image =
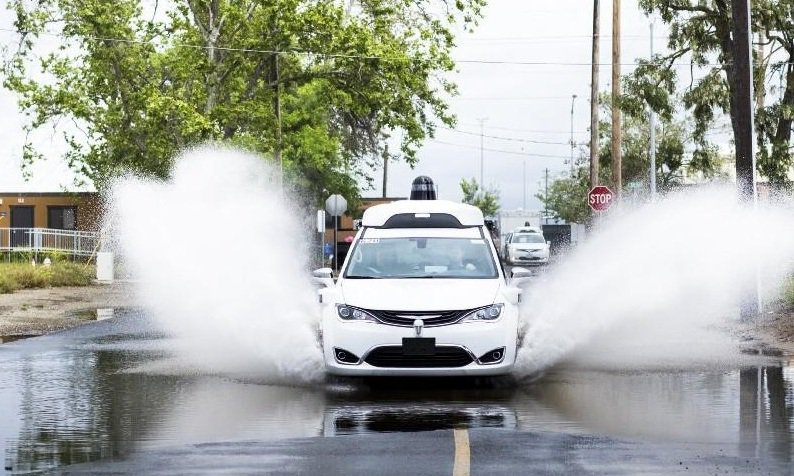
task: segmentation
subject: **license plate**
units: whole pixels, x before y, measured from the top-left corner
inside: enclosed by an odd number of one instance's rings
[[[435,338],[423,338],[402,338],[402,344],[403,354],[407,356],[430,356],[435,354]]]

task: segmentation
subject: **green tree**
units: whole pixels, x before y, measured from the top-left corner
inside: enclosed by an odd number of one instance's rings
[[[713,145],[705,145],[690,152],[685,150],[685,144],[692,142],[692,127],[685,121],[675,120],[673,113],[675,104],[671,104],[670,114],[661,115],[656,125],[656,177],[658,190],[663,193],[680,185],[685,177],[698,175],[707,178],[721,177],[723,173],[720,168],[721,158]],[[650,124],[643,108],[633,108],[634,104],[625,102],[621,147],[624,188],[633,187],[649,190],[650,150]],[[553,217],[576,223],[587,223],[591,214],[586,199],[590,185],[589,168],[579,164],[573,177],[565,177],[554,180],[549,187],[548,198],[544,193],[536,195]],[[605,119],[599,123],[599,161],[600,165],[599,180],[601,184],[611,184],[611,123]],[[600,102],[602,109],[600,117],[611,117],[611,101],[609,95],[602,95]]]
[[[454,124],[443,97],[457,90],[442,74],[455,68],[449,52],[454,45],[454,32],[474,26],[485,0],[444,1],[440,6],[430,0],[369,0],[349,1],[281,0],[176,0],[167,3],[167,11],[158,11],[162,3],[136,0],[40,0],[36,2],[10,0],[20,38],[18,51],[4,64],[5,87],[17,93],[22,110],[29,116],[28,131],[59,123],[75,125],[61,129],[69,146],[65,160],[101,186],[104,179],[127,171],[166,178],[176,151],[201,142],[224,141],[283,159],[285,172],[317,196],[324,190],[357,195],[357,178],[369,178],[375,157],[381,157],[392,131],[402,131],[398,157],[413,165],[419,144],[434,133],[434,123]],[[58,47],[43,55],[39,39],[54,36],[60,40]],[[22,152],[27,164],[41,154],[29,141]]]
[[[685,177],[699,175],[708,179],[721,178],[724,174],[720,167],[722,160],[719,156],[717,147],[705,141],[688,152],[684,144],[696,144],[697,128],[690,125],[690,121],[676,119],[673,113],[682,102],[672,103],[670,114],[661,114],[656,124],[656,154],[655,158],[657,189],[663,192],[679,186]],[[627,101],[622,102],[623,118],[621,142],[622,162],[622,175],[624,184],[633,184],[649,189],[650,151],[650,124],[646,109],[638,107]],[[601,183],[611,183],[611,123],[605,119],[599,123],[599,156]],[[605,95],[600,102],[602,106],[601,117],[609,118],[611,114],[611,100],[609,95]]]
[[[558,218],[570,223],[588,223],[590,212],[586,200],[589,184],[589,170],[582,167],[577,167],[574,177],[564,177],[553,180],[548,189],[548,195],[541,193],[536,194],[537,199],[544,203],[546,211],[553,218]]]
[[[737,132],[736,77],[733,58],[733,45],[730,0],[703,0],[696,2],[685,2],[678,0],[639,0],[640,7],[649,13],[658,13],[663,21],[669,25],[668,53],[656,56],[651,60],[642,60],[626,85],[634,108],[645,102],[662,114],[670,115],[678,76],[677,64],[686,59],[693,64],[684,71],[701,70],[704,74],[686,79],[690,84],[683,96],[685,107],[691,111],[695,121],[693,141],[698,150],[698,155],[710,147],[706,139],[706,133],[716,118],[725,113],[730,115],[735,139]],[[775,186],[788,186],[788,174],[794,163],[791,152],[791,135],[794,116],[794,0],[754,0],[752,4],[752,29],[760,39],[754,60],[755,94],[761,99],[756,110],[759,152],[757,158],[757,170]],[[776,100],[770,103],[766,84],[776,74],[780,75],[782,90]]]
[[[463,203],[475,206],[480,209],[485,217],[495,217],[499,210],[499,191],[495,189],[489,190],[481,189],[480,186],[474,178],[470,180],[462,179],[460,185],[463,195]]]

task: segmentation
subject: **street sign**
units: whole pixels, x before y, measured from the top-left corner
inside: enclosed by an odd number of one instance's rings
[[[614,194],[607,186],[597,186],[592,188],[588,194],[588,205],[595,211],[599,211],[599,212],[607,210],[612,204],[614,199]]]
[[[341,216],[347,209],[347,203],[346,199],[342,196],[337,194],[332,195],[326,200],[325,205],[326,211],[332,216]]]

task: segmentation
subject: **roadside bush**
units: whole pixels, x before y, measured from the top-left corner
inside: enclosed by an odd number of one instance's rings
[[[85,266],[81,264],[66,261],[62,262],[57,262],[50,267],[51,274],[49,286],[85,286],[91,284],[93,276],[92,267],[89,267],[87,271]]]
[[[63,251],[53,250],[55,251],[50,251],[46,253],[45,257],[49,257],[52,263],[57,263],[68,262],[69,258],[69,254]],[[43,258],[42,261],[43,263]]]
[[[94,272],[92,267],[86,268],[81,263],[61,262],[48,267],[41,265],[34,267],[27,263],[0,263],[0,293],[9,293],[19,289],[70,286],[85,286],[91,284]]]
[[[794,308],[794,277],[790,277],[788,281],[784,293],[784,301],[790,308]]]
[[[2,273],[0,276],[0,294],[9,293],[13,292],[14,290],[19,288],[16,282],[13,277],[6,273]]]
[[[47,271],[42,268],[39,268],[26,265],[16,266],[12,276],[20,289],[35,288],[40,288],[47,287],[48,280]]]

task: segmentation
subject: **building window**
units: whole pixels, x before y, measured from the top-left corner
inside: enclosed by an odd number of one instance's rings
[[[76,207],[70,206],[48,206],[48,228],[55,229],[72,230],[76,230]]]

